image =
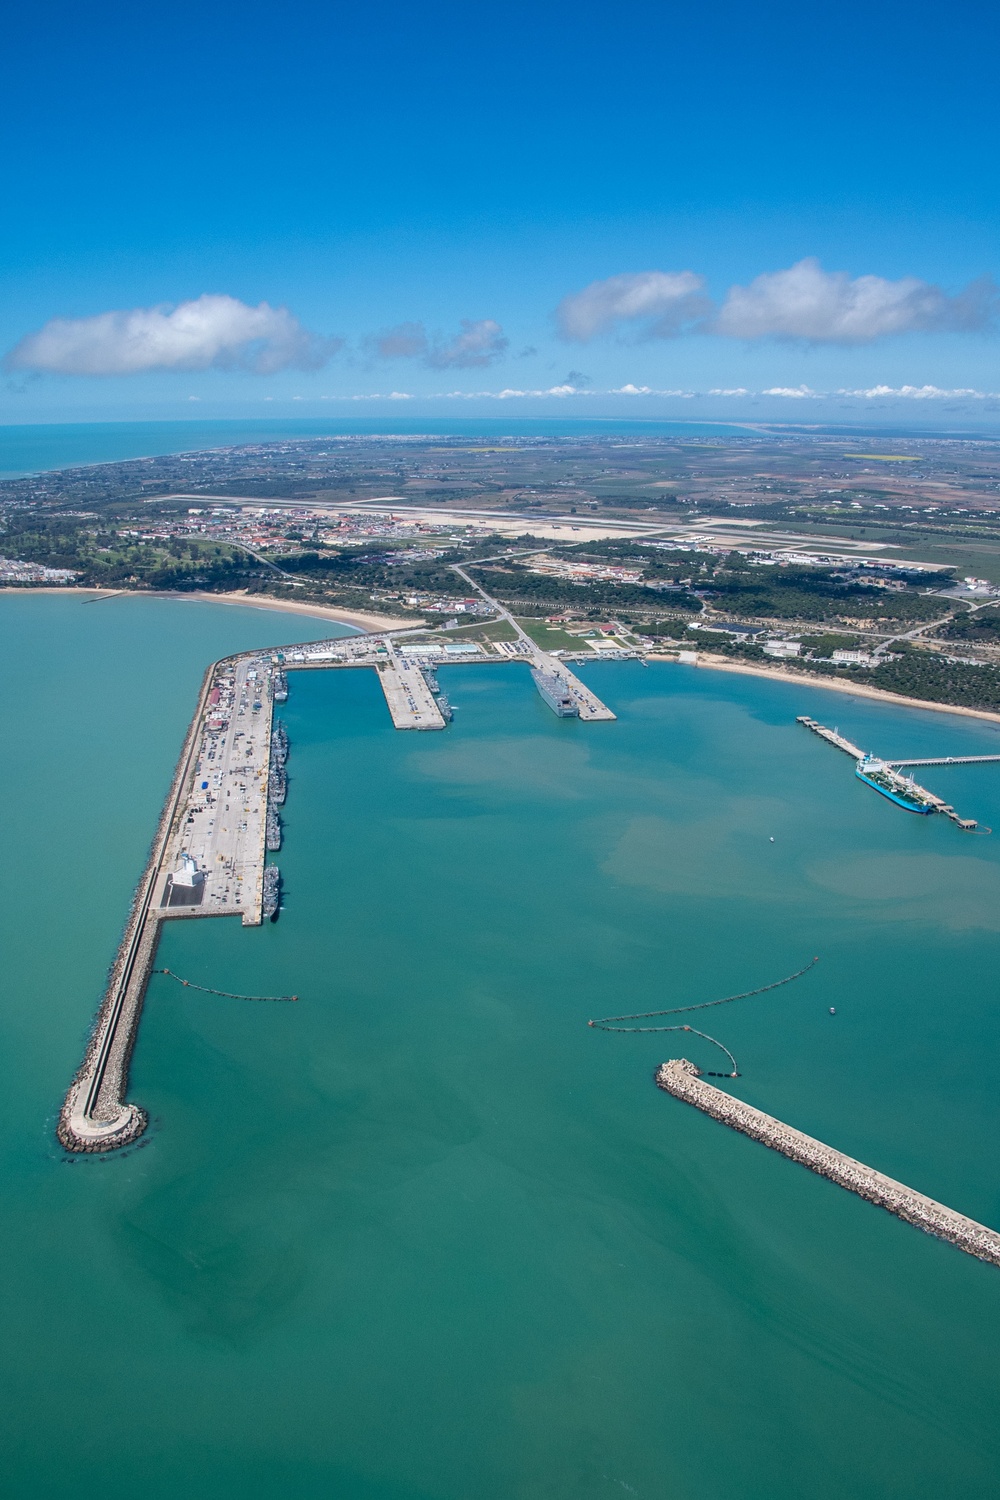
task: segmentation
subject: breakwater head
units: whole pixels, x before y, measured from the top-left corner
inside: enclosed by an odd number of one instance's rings
[[[703,1080],[700,1070],[687,1059],[673,1059],[662,1064],[654,1074],[657,1086],[718,1120],[930,1234],[945,1240],[976,1258],[1000,1267],[1000,1234],[790,1126]]]

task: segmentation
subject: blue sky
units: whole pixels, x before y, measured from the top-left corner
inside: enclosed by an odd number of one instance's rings
[[[378,411],[496,411],[500,392],[511,411],[666,415],[996,423],[1000,417],[996,298],[997,11],[980,3],[700,5],[452,4],[176,3],[42,4],[8,18],[0,74],[6,121],[0,346],[6,353],[0,421]]]

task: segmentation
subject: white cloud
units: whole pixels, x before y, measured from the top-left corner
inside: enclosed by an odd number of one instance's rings
[[[917,400],[957,399],[989,400],[998,398],[996,393],[983,392],[973,388],[962,388],[948,389],[926,384],[922,386],[906,385],[898,388],[882,385],[864,389],[842,389],[835,392],[839,396],[848,396],[868,399],[887,398],[897,398]]]
[[[286,368],[317,369],[340,347],[341,340],[319,338],[306,330],[286,308],[274,308],[264,301],[254,308],[228,295],[205,295],[173,307],[168,305],[109,312],[81,319],[54,319],[19,342],[3,361],[6,369],[83,376],[122,376],[158,370],[188,372],[219,368],[240,368],[267,375]]]
[[[973,283],[957,296],[950,296],[938,287],[912,276],[892,281],[870,274],[852,279],[847,272],[825,272],[816,258],[806,258],[787,269],[758,276],[747,286],[732,286],[710,331],[731,337],[747,339],[771,338],[860,345],[888,336],[917,331],[949,331],[983,329],[992,322],[997,306],[997,290],[989,278]]]
[[[476,321],[462,319],[460,332],[444,343],[440,338],[430,339],[424,325],[419,322],[406,322],[385,330],[367,341],[367,347],[377,358],[389,360],[419,358],[429,367],[438,369],[483,367],[492,364],[504,354],[509,343],[500,324],[490,318]]]
[[[455,390],[447,392],[434,393],[434,398],[449,399],[457,398],[464,399],[488,399],[505,400],[521,398],[536,399],[553,397],[560,398],[591,395],[595,393],[577,388],[570,384],[562,384],[544,389],[531,389],[505,388],[500,391],[461,391]]]
[[[710,311],[711,306],[704,294],[705,278],[690,271],[675,272],[647,271],[622,274],[592,283],[581,291],[565,297],[556,310],[555,316],[561,335],[568,340],[585,342],[621,323],[644,323],[646,336],[671,337]]]
[[[892,387],[884,384],[867,388],[818,391],[803,384],[794,387],[776,386],[754,392],[747,388],[712,388],[706,391],[652,388],[628,383],[620,387],[603,390],[582,389],[568,382],[545,388],[504,388],[500,390],[467,390],[455,389],[416,393],[395,390],[336,395],[324,395],[314,399],[295,395],[292,400],[318,399],[323,401],[456,400],[505,400],[518,399],[536,400],[602,396],[645,397],[693,400],[705,397],[767,397],[795,400],[875,399],[896,400],[956,400],[1000,401],[1000,392],[992,393],[969,388],[947,389],[929,385]]]
[[[509,344],[500,324],[490,319],[475,321],[463,319],[461,323],[461,331],[445,344],[435,344],[425,361],[433,368],[470,368],[486,366],[503,356]]]
[[[388,393],[380,392],[358,393],[347,396],[325,396],[319,398],[322,400],[380,401],[385,400],[410,400],[415,398],[412,393],[402,392],[394,390]]]
[[[429,343],[424,325],[418,322],[406,322],[384,330],[370,341],[370,345],[378,357],[383,359],[414,358],[427,354]]]

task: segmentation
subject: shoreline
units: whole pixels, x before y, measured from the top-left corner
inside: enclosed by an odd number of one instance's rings
[[[123,597],[171,598],[179,600],[196,599],[200,601],[279,611],[319,618],[353,626],[366,633],[379,633],[385,630],[421,628],[423,620],[401,619],[373,612],[359,611],[331,606],[274,599],[267,596],[241,593],[215,593],[208,591],[186,591],[123,589],[75,586],[35,586],[1,585],[0,593],[74,595],[89,595],[96,599]]]
[[[800,683],[812,687],[864,697],[883,702],[920,709],[972,717],[1000,724],[1000,713],[987,710],[917,699],[864,684],[855,684],[838,679],[831,679],[811,674],[732,662],[726,659],[699,653],[694,665],[699,668],[763,677],[787,683]],[[648,660],[676,662],[676,657],[656,656],[649,654]]]
[[[332,620],[336,622],[355,626],[365,632],[379,633],[391,629],[419,629],[425,622],[421,620],[403,619],[368,611],[359,611],[331,606],[273,599],[264,596],[239,593],[213,593],[209,592],[179,593],[159,591],[158,597],[195,598],[205,601],[285,612]]]
[[[355,627],[363,633],[378,633],[392,629],[419,629],[424,622],[399,619],[374,612],[357,611],[322,605],[295,602],[236,592],[228,593],[106,589],[97,587],[0,585],[0,593],[75,595],[89,595],[96,599],[129,596],[186,599],[270,610],[325,619]],[[913,698],[863,684],[780,668],[746,664],[700,652],[692,665],[698,668],[762,677],[786,683],[796,683],[907,707],[974,718],[1000,724],[1000,712]],[[647,652],[644,657],[651,662],[680,664],[676,655]]]

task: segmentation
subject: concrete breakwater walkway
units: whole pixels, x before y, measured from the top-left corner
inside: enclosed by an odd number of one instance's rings
[[[161,913],[152,906],[182,798],[188,784],[201,737],[203,723],[216,668],[206,670],[199,697],[153,841],[147,865],[138,886],[104,996],[96,1017],[83,1060],[67,1092],[55,1131],[63,1147],[74,1152],[99,1152],[127,1145],[142,1134],[148,1122],[144,1110],[124,1100],[128,1068],[146,988],[158,944]]]
[[[125,929],[80,1067],[67,1092],[55,1131],[62,1146],[73,1152],[92,1153],[117,1149],[137,1139],[147,1127],[146,1113],[125,1100],[129,1066],[163,921],[194,916],[240,915],[245,926],[260,925],[272,711],[271,698],[272,664],[267,653],[247,653],[215,663],[207,670],[150,851],[127,918]]]
[[[857,1161],[702,1080],[699,1068],[685,1059],[673,1059],[661,1065],[654,1076],[659,1087],[717,1119],[923,1230],[952,1244],[975,1257],[1000,1267],[1000,1233],[963,1215]]]

